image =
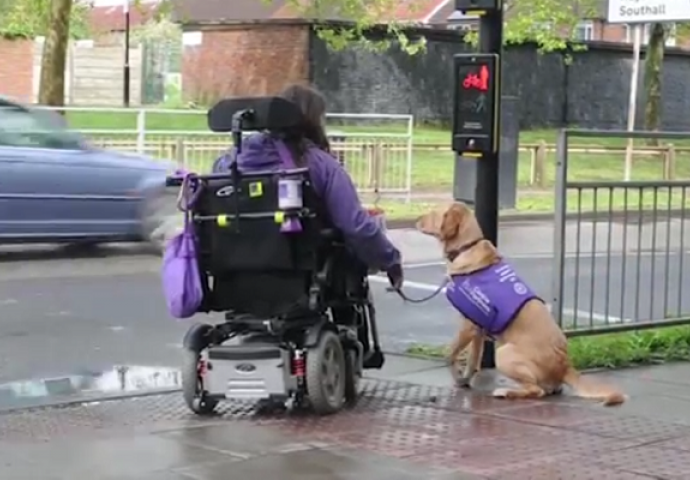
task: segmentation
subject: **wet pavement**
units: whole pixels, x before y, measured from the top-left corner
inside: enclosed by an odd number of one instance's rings
[[[78,255],[40,246],[28,249],[6,248],[0,255],[0,478],[17,479],[245,479],[249,475],[284,478],[343,479],[405,478],[518,480],[688,478],[690,454],[690,365],[676,365],[597,374],[621,386],[633,398],[621,408],[607,409],[568,396],[537,402],[511,403],[486,397],[486,383],[473,393],[452,389],[446,366],[389,355],[385,369],[365,382],[361,399],[353,408],[329,418],[254,415],[250,405],[226,405],[220,418],[195,418],[184,409],[179,393],[180,342],[190,323],[170,320],[161,301],[158,259],[128,246],[106,248]],[[644,279],[638,310],[662,308],[664,291],[673,298],[690,287],[674,276],[683,268],[679,259],[647,251],[583,256],[577,268],[571,251],[565,277],[570,299],[565,306],[574,312],[581,308],[604,313],[603,291],[612,305],[631,294],[637,278]],[[379,277],[372,280],[384,350],[401,352],[412,343],[446,344],[457,328],[456,315],[440,297],[422,305],[405,304],[385,291],[386,279]],[[517,225],[503,231],[502,250],[532,287],[547,300],[551,297],[553,257],[550,238],[540,236],[552,226]],[[433,239],[404,231],[394,234],[409,263],[406,273],[409,296],[424,296],[441,281],[444,268],[438,264],[438,248]],[[626,261],[629,279],[602,283],[607,274],[618,271]],[[214,317],[199,316],[198,321],[214,321]],[[578,285],[578,306],[572,291]],[[640,273],[630,266],[640,264]]]
[[[251,404],[223,404],[216,417],[195,417],[184,409],[179,392],[139,397],[144,388],[130,398],[80,403],[80,393],[54,395],[52,407],[23,409],[0,413],[0,478],[62,480],[78,478],[102,479],[243,480],[247,478],[394,480],[420,478],[436,480],[583,480],[686,479],[690,466],[690,363],[591,374],[600,381],[616,384],[632,397],[623,407],[608,408],[566,395],[537,401],[509,401],[490,398],[486,391],[497,379],[485,372],[475,391],[452,389],[447,368],[439,363],[390,355],[383,371],[363,382],[359,402],[339,414],[318,418],[307,413],[255,414]],[[138,373],[142,382],[155,377],[155,372]]]

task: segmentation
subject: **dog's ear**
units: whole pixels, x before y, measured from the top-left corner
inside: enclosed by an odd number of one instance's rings
[[[422,233],[433,236],[438,237],[440,228],[441,218],[439,212],[435,210],[431,210],[431,211],[421,216],[417,220],[416,225],[416,229]]]
[[[444,214],[441,222],[439,235],[442,240],[447,241],[452,240],[458,236],[461,227],[465,219],[465,209],[461,208],[458,204],[453,204],[448,208]]]
[[[424,214],[417,218],[415,225],[416,229],[422,233],[427,234],[432,234],[431,221],[432,212],[427,212],[429,213]]]

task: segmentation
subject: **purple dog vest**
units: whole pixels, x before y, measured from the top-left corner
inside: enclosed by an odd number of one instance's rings
[[[463,275],[452,275],[452,281],[446,289],[446,297],[450,302],[461,314],[481,328],[487,334],[493,336],[501,334],[510,324],[527,301],[539,298],[520,278],[509,264],[502,260],[497,263],[478,271]]]

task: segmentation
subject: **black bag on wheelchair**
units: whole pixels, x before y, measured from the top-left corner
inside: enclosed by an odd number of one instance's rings
[[[319,211],[319,202],[311,188],[307,170],[242,174],[238,182],[233,182],[229,176],[206,179],[203,183],[203,189],[194,207],[201,269],[207,277],[204,311],[229,311],[235,313],[267,318],[298,314],[319,307],[310,296],[310,288],[316,282],[315,274],[320,268],[329,246],[325,234],[325,226]],[[279,194],[288,188],[299,189],[303,200],[301,208],[286,210],[280,208]]]

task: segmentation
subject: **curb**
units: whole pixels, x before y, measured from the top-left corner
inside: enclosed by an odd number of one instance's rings
[[[79,394],[67,394],[63,396],[51,396],[35,397],[19,405],[0,406],[0,416],[10,415],[27,411],[53,410],[57,409],[94,403],[118,402],[141,398],[178,394],[182,393],[182,387],[155,388],[121,393],[117,392],[86,392]],[[427,358],[408,354],[404,352],[383,351],[386,356],[392,356],[425,360],[435,364],[410,373],[413,373],[445,367],[442,359],[431,357]],[[368,377],[373,380],[377,379]]]

